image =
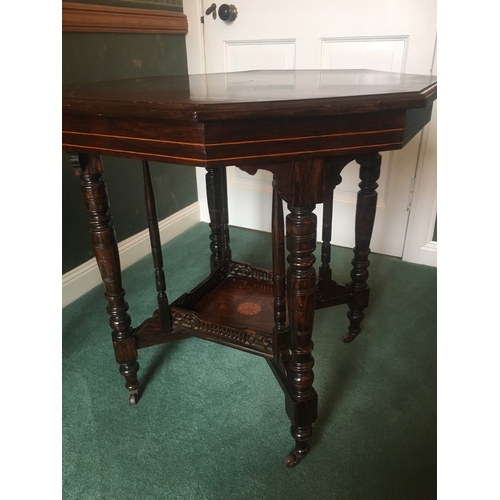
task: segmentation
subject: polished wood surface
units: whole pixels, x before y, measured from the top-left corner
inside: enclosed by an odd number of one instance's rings
[[[131,80],[65,85],[63,89],[63,146],[67,151],[92,152],[117,156],[202,166],[250,165],[293,159],[303,159],[374,152],[402,148],[419,130],[419,123],[429,120],[432,103],[436,96],[436,79],[430,76],[406,75],[364,70],[320,70],[291,71],[256,71],[236,73],[144,78]]]
[[[351,112],[424,106],[427,97],[435,91],[436,78],[432,76],[413,75],[365,70],[261,70],[243,72],[144,78],[96,83],[68,84],[63,87],[63,109],[67,106],[77,109],[78,104],[108,102],[109,106],[98,110],[107,112],[109,116],[121,116],[123,111],[129,116],[126,106],[131,105],[144,116],[154,116],[161,112],[163,118],[184,119],[199,121],[214,119],[232,120],[226,111],[237,111],[237,118],[253,113],[255,117],[284,115],[288,116],[306,114],[311,107],[318,104],[334,109],[340,109],[347,104]],[[265,106],[272,101],[274,107]],[[323,111],[329,115],[331,109]],[[321,103],[314,100],[323,99]]]
[[[310,452],[310,440],[318,412],[318,396],[314,388],[313,330],[315,309],[343,304],[348,306],[349,327],[342,340],[350,342],[359,335],[369,297],[368,274],[371,235],[375,218],[381,151],[402,148],[429,120],[437,90],[435,77],[394,74],[362,70],[333,71],[259,71],[227,74],[156,78],[64,86],[63,93],[63,148],[71,154],[76,174],[80,177],[85,206],[90,216],[91,236],[105,289],[115,354],[133,405],[137,403],[140,392],[138,354],[140,349],[193,336],[221,344],[265,358],[283,390],[295,446],[285,460],[288,468],[297,464]],[[147,160],[152,160],[207,167],[206,181],[210,224],[210,274],[202,283],[169,304],[163,268],[155,201]],[[153,257],[153,271],[159,309],[133,328],[121,280],[119,256],[102,171],[101,154],[142,160],[146,202]],[[259,269],[232,259],[225,165],[235,165],[253,175],[260,167],[273,173],[272,232],[272,270]],[[342,169],[353,160],[360,165],[360,179],[355,222],[355,244],[350,283],[341,284],[333,279],[330,264],[331,218],[334,188],[341,182]],[[317,238],[317,222],[314,210],[317,203],[324,203],[321,262],[318,275],[314,254]],[[287,202],[288,214],[284,218],[282,202]]]

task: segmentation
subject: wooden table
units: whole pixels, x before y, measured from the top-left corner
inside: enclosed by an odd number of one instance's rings
[[[437,90],[436,77],[399,74],[361,70],[292,71],[284,70],[149,78],[63,86],[63,149],[70,153],[90,219],[91,233],[97,261],[104,284],[115,354],[133,405],[139,400],[138,349],[194,336],[265,357],[283,390],[295,448],[286,458],[287,467],[297,464],[310,450],[309,441],[317,414],[317,394],[313,387],[313,325],[315,309],[340,304],[348,304],[349,328],[343,340],[348,343],[358,334],[370,292],[367,283],[371,237],[375,215],[381,151],[400,149],[429,121]],[[211,231],[211,274],[198,287],[169,304],[167,296],[154,196],[148,165],[150,160],[205,168]],[[158,309],[139,325],[133,328],[122,284],[118,248],[111,220],[100,154],[141,160],[144,173],[147,211],[158,296]],[[265,270],[232,260],[229,240],[226,165],[234,165],[252,174],[261,168],[273,172],[272,270]],[[354,159],[361,167],[355,226],[355,244],[350,283],[343,285],[331,278],[330,253],[333,190],[341,181],[341,170]],[[321,264],[317,274],[314,266],[318,224],[313,211],[317,203],[324,203]],[[286,201],[290,213],[283,222],[282,200]],[[285,245],[288,252],[285,266]]]

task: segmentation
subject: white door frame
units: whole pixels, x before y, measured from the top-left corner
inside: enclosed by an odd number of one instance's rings
[[[437,242],[433,238],[437,215],[437,100],[433,106],[431,121],[423,130],[420,149],[420,155],[418,159],[413,191],[409,209],[410,213],[403,254],[403,260],[405,261],[437,267]],[[436,44],[433,59],[432,74],[437,75],[437,42]]]
[[[205,58],[204,29],[204,24],[200,21],[205,14],[203,10],[203,0],[184,0],[183,10],[188,20],[188,32],[185,38],[186,43],[188,74],[199,74],[206,73]],[[204,222],[209,222],[208,204],[205,183],[205,176],[206,170],[200,167],[196,167],[196,179],[197,183],[198,199],[200,203],[200,220]]]

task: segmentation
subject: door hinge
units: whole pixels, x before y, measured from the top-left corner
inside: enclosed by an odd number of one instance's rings
[[[204,16],[201,16],[200,19],[201,24],[204,24]]]
[[[410,182],[410,187],[408,203],[407,207],[407,211],[409,212],[411,208],[414,190],[415,178],[412,178]]]

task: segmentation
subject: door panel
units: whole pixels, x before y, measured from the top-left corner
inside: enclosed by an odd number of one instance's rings
[[[225,41],[223,46],[224,54],[224,71],[232,72],[237,71],[243,71],[249,69],[295,69],[295,40],[255,40],[245,41]]]

